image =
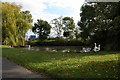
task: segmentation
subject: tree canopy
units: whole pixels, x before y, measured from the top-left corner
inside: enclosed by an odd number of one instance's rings
[[[82,12],[80,13],[81,19],[78,23],[78,24],[81,28],[82,32],[81,34],[82,38],[86,41],[87,40],[91,40],[89,41],[93,43],[92,44],[95,42],[101,44],[103,49],[106,50],[120,50],[119,48],[120,46],[120,35],[119,37],[120,33],[120,11],[119,13],[120,6],[120,2],[113,3],[109,2],[104,3],[98,2],[100,3],[88,3],[83,5],[81,9]]]
[[[62,17],[58,17],[60,18],[56,18],[51,21],[52,24],[54,24],[54,27],[51,28],[55,31],[56,31],[57,38],[60,38],[62,33],[62,29],[63,31],[62,27],[63,29]]]
[[[75,25],[74,21],[72,17],[64,17],[63,20],[64,28],[63,26],[64,34],[63,32],[64,37],[73,38],[73,35],[72,34],[75,27]]]
[[[48,39],[46,38],[48,37],[50,33],[51,25],[46,21],[39,19],[38,18],[37,23],[35,23],[32,29],[32,30],[36,35],[36,32],[39,36],[39,39],[42,40]]]
[[[18,45],[22,45],[26,44],[24,43],[25,41],[24,36],[26,31],[31,28],[31,24],[30,24],[32,21],[32,14],[31,16],[30,12],[26,14],[22,13],[25,11],[21,11],[22,6],[18,5],[17,5],[14,3],[1,2],[2,4],[2,40],[3,44],[14,45],[14,46]],[[26,16],[30,18],[28,19],[23,17]],[[29,14],[30,16],[30,17],[28,16]]]

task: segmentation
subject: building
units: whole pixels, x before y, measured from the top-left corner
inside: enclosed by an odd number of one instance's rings
[[[32,39],[34,39],[38,37],[36,33],[35,35],[32,31],[32,30],[29,29],[26,33],[25,36],[25,40],[28,41]]]
[[[28,40],[32,40],[38,37],[35,36],[37,35],[30,35],[28,39]]]

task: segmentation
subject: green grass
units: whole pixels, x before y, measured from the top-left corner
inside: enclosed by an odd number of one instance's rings
[[[68,53],[48,52],[34,51],[30,51],[21,49],[9,48],[3,48],[3,52],[2,56],[5,57],[10,60],[31,70],[39,73],[43,73],[53,77],[60,78],[116,78],[118,77],[117,73],[118,69],[118,64],[117,66],[118,61],[118,57],[120,54],[120,52],[104,52],[92,53],[94,52],[86,53]]]

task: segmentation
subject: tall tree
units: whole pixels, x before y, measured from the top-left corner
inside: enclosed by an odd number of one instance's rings
[[[63,28],[62,30],[63,25],[62,22],[62,15],[61,17],[53,19],[51,22],[53,25],[54,23],[54,27],[51,28],[55,31],[56,31],[57,38],[60,38],[62,33]]]
[[[88,3],[83,5],[81,11],[82,9],[82,13],[80,14],[81,18],[80,22],[78,22],[78,24],[81,28],[82,32],[83,31],[81,35],[83,39],[87,40],[89,36],[90,40],[90,41],[99,43],[101,44],[103,49],[108,50],[120,50],[118,47],[120,47],[119,45],[120,43],[119,44],[120,37],[117,35],[120,35],[120,30],[119,32],[120,25],[119,27],[120,21],[119,22],[120,18],[120,14],[118,10],[120,9],[120,2],[112,3],[108,2],[110,3]]]
[[[30,24],[31,23],[33,22],[32,15],[31,16],[30,11],[26,10],[27,11],[23,11],[21,12],[23,19],[27,20]]]
[[[20,39],[18,40],[21,40],[19,44],[25,45],[23,44],[25,44],[24,41],[25,43],[24,39],[25,41],[24,37],[25,39],[25,34],[27,31],[27,30],[32,28],[31,23],[33,22],[32,15],[31,16],[30,11],[26,10],[28,11],[24,11],[20,12],[19,19],[18,18],[16,22],[17,28],[17,34],[19,34],[18,38]]]
[[[30,28],[31,26],[31,25],[27,20],[23,18],[23,14],[21,14],[21,9],[22,7],[18,5],[17,5],[14,3],[1,2],[2,4],[2,40],[4,44],[13,45],[24,45],[25,39],[24,41],[24,37],[26,30]]]
[[[63,32],[64,37],[68,37],[69,39],[74,37],[73,36],[73,34],[72,36],[73,32],[74,28],[75,28],[75,24],[73,18],[69,17],[64,17],[63,20],[64,28],[63,26],[64,34]]]
[[[39,39],[42,40],[48,39],[46,38],[49,36],[51,27],[49,23],[46,21],[40,19],[40,21],[38,18],[37,23],[35,23],[32,29],[32,30],[34,33],[39,35]]]
[[[82,30],[81,35],[81,37],[84,39],[82,40],[87,40],[90,35],[91,32],[92,34],[92,30],[96,27],[93,25],[95,22],[95,17],[96,13],[95,12],[95,7],[94,9],[93,5],[88,5],[84,4],[81,9],[82,13],[80,13],[81,19],[79,23],[78,21],[78,26],[82,27],[80,29]]]
[[[80,33],[81,35],[80,27],[76,26],[74,30],[74,34],[76,39],[77,39],[81,38]]]

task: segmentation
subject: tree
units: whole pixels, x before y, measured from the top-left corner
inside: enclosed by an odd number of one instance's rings
[[[78,21],[78,26],[82,27],[80,28],[82,32],[81,33],[81,37],[82,37],[84,41],[86,41],[90,35],[91,32],[92,34],[92,30],[95,29],[95,24],[94,26],[95,22],[95,17],[96,13],[95,12],[95,7],[94,9],[93,5],[88,5],[84,4],[81,9],[82,13],[80,13],[81,19],[79,23]]]
[[[78,23],[78,24],[81,28],[81,29],[83,32],[82,31],[81,35],[84,40],[87,40],[89,36],[91,43],[92,41],[92,45],[95,41],[96,42],[102,45],[102,48],[105,50],[120,50],[119,48],[120,46],[119,47],[120,41],[119,43],[120,37],[117,35],[120,35],[120,30],[119,32],[120,26],[119,27],[120,22],[119,19],[120,21],[120,14],[118,10],[120,9],[120,2],[117,3],[90,3],[84,4],[81,9],[82,11],[82,13],[80,13],[81,19]]]
[[[33,22],[32,15],[31,16],[30,11],[26,10],[27,11],[23,11],[21,12],[23,19],[27,20],[30,24],[31,23]]]
[[[80,27],[77,26],[76,28],[75,26],[74,33],[76,39],[80,38],[80,32],[81,34]]]
[[[62,21],[62,17],[58,17],[60,18],[56,18],[51,21],[51,23],[55,25],[53,28],[54,31],[56,31],[57,38],[60,38],[61,37],[62,29],[63,31],[62,27],[63,27]]]
[[[72,34],[75,27],[75,24],[73,18],[69,17],[64,17],[63,20],[64,28],[63,26],[64,34],[63,32],[64,37],[73,38],[73,35]]]
[[[49,23],[46,21],[40,19],[40,21],[38,18],[37,23],[35,23],[32,29],[32,30],[34,33],[39,35],[39,39],[42,40],[48,39],[46,38],[49,36],[51,27]]]
[[[24,37],[25,33],[31,26],[30,22],[29,22],[25,19],[23,18],[24,14],[21,14],[21,10],[22,6],[17,5],[14,3],[1,2],[2,4],[2,40],[3,44],[14,45],[14,46],[18,45],[22,45],[26,44],[23,42],[25,42]]]
[[[24,40],[25,36],[25,32],[26,33],[28,29],[31,29],[31,25],[30,22],[29,24],[27,20],[20,18],[22,19],[17,20],[16,22],[17,30],[16,35],[17,33],[17,37],[19,41],[18,42],[19,45],[24,45],[25,43],[25,38]]]
[[[31,16],[30,11],[26,10],[28,11],[24,11],[20,12],[20,17],[16,22],[17,28],[17,32],[19,33],[16,33],[20,35],[18,37],[20,41],[18,41],[22,43],[18,43],[24,45],[25,44],[24,37],[25,39],[25,34],[29,28],[30,30],[31,28],[31,24],[29,24],[33,22],[32,15]]]

